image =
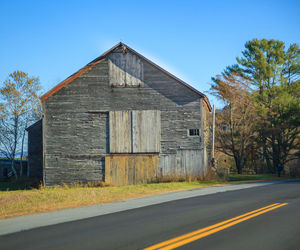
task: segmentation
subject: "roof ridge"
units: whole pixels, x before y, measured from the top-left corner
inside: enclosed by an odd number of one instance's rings
[[[41,97],[41,101],[45,100],[53,94],[84,73],[107,57],[107,55],[114,51],[117,48],[121,46],[121,45],[126,47],[126,49],[128,49],[133,53],[140,57],[147,62],[156,68],[164,73],[178,82],[203,98],[207,104],[210,111],[212,110],[209,102],[205,94],[204,94],[193,87],[187,83],[166,70],[161,67],[157,64],[152,61],[133,49],[129,46],[122,42],[120,42],[90,62],[82,68],[58,84],[46,93]]]

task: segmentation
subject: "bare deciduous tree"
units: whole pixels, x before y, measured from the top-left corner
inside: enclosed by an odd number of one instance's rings
[[[21,71],[14,71],[3,84],[0,89],[0,153],[11,160],[11,168],[17,179],[18,175],[15,166],[15,161],[17,150],[22,150],[21,157],[23,157],[23,152],[25,137],[25,130],[33,118],[33,114],[37,113],[39,105],[40,83],[38,77],[29,77],[28,74]],[[23,168],[21,164],[21,175],[23,171]]]
[[[237,73],[232,73],[228,75],[224,74],[213,78],[214,83],[211,88],[211,91],[215,96],[224,101],[225,105],[222,111],[216,112],[216,148],[221,152],[234,158],[237,170],[239,174],[241,173],[246,160],[246,149],[251,143],[253,132],[253,127],[255,120],[254,106],[250,96],[251,89],[249,88],[250,82]]]

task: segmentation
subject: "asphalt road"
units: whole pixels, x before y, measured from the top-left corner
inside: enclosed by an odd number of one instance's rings
[[[300,181],[288,181],[286,182],[257,187],[178,200],[126,211],[44,227],[38,228],[16,233],[0,236],[0,249],[121,249],[142,249],[156,244],[215,224],[275,203],[288,203],[288,204],[246,220],[217,232],[179,247],[178,249],[286,249],[300,249]]]

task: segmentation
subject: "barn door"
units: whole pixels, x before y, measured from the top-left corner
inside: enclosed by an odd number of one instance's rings
[[[160,152],[160,139],[161,135],[160,120],[160,111],[154,110],[148,110],[144,111],[113,111],[109,112],[109,120],[110,142],[110,153],[151,153]]]

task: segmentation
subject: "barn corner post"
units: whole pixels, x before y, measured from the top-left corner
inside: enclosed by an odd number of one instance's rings
[[[46,136],[45,138],[46,132],[46,125],[45,127],[46,121],[46,108],[45,101],[41,99],[42,105],[42,148],[43,146],[42,155],[42,182],[45,187],[46,185],[46,172],[45,168],[46,168],[45,164],[46,164],[45,158],[46,154],[45,149],[46,151]]]
[[[30,167],[29,158],[29,154],[27,157],[27,167],[26,176],[29,177],[30,175]],[[28,150],[29,148],[29,139],[27,139],[27,146],[27,151],[30,151]],[[29,132],[26,128],[27,132],[27,138],[29,137]]]

